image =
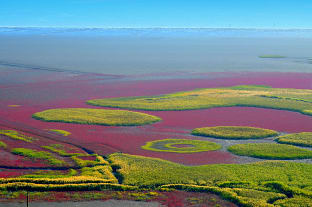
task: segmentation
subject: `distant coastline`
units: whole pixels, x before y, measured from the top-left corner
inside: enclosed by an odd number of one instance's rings
[[[126,36],[131,35],[154,36],[187,36],[210,37],[302,37],[307,38],[312,37],[312,28],[297,28],[293,29],[289,28],[220,28],[197,28],[193,27],[187,28],[172,27],[174,28],[164,27],[138,28],[134,27],[107,27],[103,28],[99,27],[29,27],[7,26],[0,26],[0,35],[6,35],[10,34],[17,35],[32,35],[30,34],[39,35],[83,35],[106,36]]]

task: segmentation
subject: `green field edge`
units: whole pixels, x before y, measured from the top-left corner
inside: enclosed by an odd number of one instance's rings
[[[246,137],[240,136],[242,137],[232,136],[223,136],[207,134],[203,132],[198,132],[200,131],[196,130],[201,128],[196,128],[191,131],[191,135],[198,136],[213,138],[220,139],[238,140],[258,139],[263,139],[267,138],[276,137],[282,134],[276,131],[273,133],[269,135],[260,136],[254,135],[255,136]],[[263,128],[259,128],[257,129],[261,129]],[[262,130],[266,130],[268,129],[264,129]],[[269,131],[273,131],[275,130],[271,130]]]
[[[250,104],[239,104],[223,105],[204,107],[195,107],[179,109],[151,109],[139,107],[124,107],[112,105],[107,105],[90,103],[87,101],[86,103],[90,105],[102,107],[106,107],[118,109],[138,110],[141,111],[182,111],[199,110],[216,108],[239,107],[250,107],[257,108],[270,109],[286,111],[295,112],[305,115],[312,116],[312,112],[308,112],[305,110],[298,110],[290,108],[276,107],[263,106]]]
[[[40,117],[39,117],[35,114],[33,114],[32,117],[33,118],[37,120],[48,122],[66,123],[77,124],[97,125],[106,126],[142,126],[156,123],[161,121],[163,120],[159,117],[155,116],[154,115],[155,119],[154,121],[147,121],[141,124],[110,124],[98,123],[80,122],[73,121],[57,120],[48,120],[44,118]]]
[[[176,153],[180,153],[184,154],[191,153],[201,152],[210,151],[215,151],[221,149],[222,147],[221,145],[213,142],[211,142],[214,147],[214,149],[202,149],[187,151],[180,151],[172,149],[168,150],[157,149],[152,147],[154,143],[156,143],[160,141],[161,140],[156,140],[154,141],[146,142],[146,144],[140,147],[145,150],[160,152]],[[175,144],[174,142],[173,144]]]

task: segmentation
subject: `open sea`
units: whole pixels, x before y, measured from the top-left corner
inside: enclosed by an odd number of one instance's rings
[[[31,28],[1,27],[0,32],[0,68],[10,68],[86,72],[121,75],[168,73],[185,73],[230,72],[246,71],[259,72],[269,71],[284,72],[312,72],[312,30],[278,30],[244,29],[168,29],[164,28],[152,29],[110,29],[88,28],[84,29],[66,28]],[[258,58],[262,55],[279,55],[286,56],[286,58]]]

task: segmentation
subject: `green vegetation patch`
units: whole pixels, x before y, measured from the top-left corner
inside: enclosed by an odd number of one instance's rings
[[[5,148],[3,149],[7,148],[7,144],[1,141],[0,142],[0,148]]]
[[[41,148],[47,149],[60,155],[65,157],[78,156],[88,156],[88,154],[86,153],[68,153],[65,151],[65,147],[63,145],[59,144],[50,144],[52,145],[45,146],[41,146]]]
[[[50,178],[48,179],[57,178],[66,178],[70,177],[75,176],[77,175],[77,171],[74,169],[69,169],[68,172],[65,173],[61,171],[53,170],[41,170],[35,171],[35,172],[31,174],[27,174],[22,176],[19,177],[21,178]]]
[[[30,143],[35,139],[29,136],[27,136],[14,130],[0,130],[0,135],[4,135],[12,139],[24,141]]]
[[[282,136],[279,137],[276,141],[283,144],[288,144],[300,146],[312,147],[312,132],[303,132],[299,133],[295,133]]]
[[[312,110],[303,110],[302,113],[308,115],[312,115]]]
[[[48,131],[49,131],[65,136],[69,136],[71,133],[65,130],[55,129],[48,129]]]
[[[106,161],[103,157],[98,155],[93,155],[95,156],[95,160],[87,160],[80,158],[77,156],[73,156],[71,157],[74,162],[80,167],[87,167],[99,165],[107,165],[109,164],[108,161]]]
[[[275,202],[274,203],[275,205],[283,207],[312,207],[312,199],[302,196],[296,196],[292,198],[289,198],[278,200]]]
[[[166,152],[185,153],[192,153],[197,152],[208,151],[217,150],[221,148],[221,145],[208,141],[197,140],[181,139],[162,139],[164,140],[159,140],[147,142],[146,145],[142,146],[142,149],[154,151]]]
[[[312,186],[312,164],[281,161],[268,161],[246,164],[219,164],[196,166],[187,166],[155,158],[151,158],[120,153],[116,153],[109,156],[109,159],[116,168],[118,173],[124,178],[122,184],[138,186],[144,188],[158,188],[166,190],[173,189],[201,192],[212,192],[217,194],[226,199],[236,203],[240,206],[272,206],[272,203],[279,200],[288,197],[301,199],[301,201],[309,201],[312,195],[312,191],[302,190],[303,186]],[[297,199],[294,203],[300,203]]]
[[[312,158],[312,151],[289,145],[280,144],[268,143],[249,143],[247,144],[241,144],[233,145],[228,148],[229,151],[237,155],[254,157],[258,158],[273,159],[301,159]]]
[[[112,168],[110,166],[106,165],[104,166],[99,166],[89,167],[85,167],[81,169],[81,176],[85,176],[94,177],[98,178],[103,179],[111,180],[111,182],[116,183],[118,183],[118,181],[112,172]]]
[[[278,134],[278,132],[272,130],[259,128],[242,126],[219,126],[215,127],[211,127],[197,128],[193,130],[192,129],[192,134],[195,135],[210,137],[225,139],[253,139],[270,137],[279,135]]]
[[[33,114],[33,118],[45,121],[52,122],[63,122],[67,123],[88,124],[114,126],[133,126],[149,124],[157,122],[161,120],[159,117],[154,116],[143,113],[127,111],[125,110],[112,110],[98,109],[76,108],[60,108],[58,109],[53,109],[47,110]]]
[[[302,186],[312,185],[312,164],[281,161],[266,161],[248,164],[216,164],[197,166],[187,166],[160,159],[132,155],[121,153],[114,153],[108,157],[113,165],[119,167],[118,171],[123,177],[123,184],[142,186],[147,186],[151,187],[156,186],[160,186],[164,184],[186,184],[222,186],[222,183],[227,182],[226,188],[233,186],[236,188],[240,188],[235,183],[245,183],[241,188],[250,188],[252,189],[260,183],[270,181],[277,181],[296,186],[304,185]],[[228,184],[228,182],[232,182],[232,184]]]
[[[148,96],[128,97],[114,98],[96,99],[87,101],[88,104],[98,106],[120,108],[159,111],[182,110],[204,109],[218,107],[231,107],[238,106],[268,108],[294,111],[309,115],[312,115],[312,90],[304,89],[272,88],[267,86],[244,85],[240,86],[219,88],[210,88],[198,89],[190,91],[180,92],[156,96]]]
[[[262,55],[257,57],[261,58],[286,58],[286,56],[276,55]]]
[[[40,151],[24,148],[14,148],[13,150],[12,148],[12,153],[18,155],[24,156],[34,160],[38,159],[46,161],[50,164],[52,165],[59,166],[64,166],[66,163],[62,160],[60,160],[54,157],[51,153],[44,151]]]

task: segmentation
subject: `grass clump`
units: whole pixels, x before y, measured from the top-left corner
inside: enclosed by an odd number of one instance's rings
[[[275,140],[279,143],[286,144],[296,145],[299,146],[312,147],[312,132],[302,132],[300,133],[295,133],[282,136],[278,137],[279,138]]]
[[[118,181],[115,176],[114,176],[112,172],[112,168],[110,166],[106,165],[105,166],[101,165],[102,166],[86,167],[82,168],[81,171],[81,176],[86,176],[95,177],[97,178],[111,180],[112,183],[118,183]]]
[[[34,140],[34,138],[27,136],[18,132],[14,130],[0,130],[0,135],[4,135],[12,139],[24,141],[30,143]]]
[[[24,148],[14,148],[13,150],[12,148],[12,153],[18,155],[24,156],[29,158],[31,159],[38,160],[36,159],[47,161],[49,164],[57,166],[64,166],[66,163],[62,160],[60,160],[54,157],[51,153],[44,151],[40,151]]]
[[[253,139],[270,137],[279,135],[277,134],[279,133],[273,130],[259,128],[242,126],[219,126],[215,127],[211,127],[197,128],[193,130],[192,129],[192,134],[195,135],[210,137],[225,139]]]
[[[183,110],[204,109],[218,107],[229,107],[240,106],[251,107],[268,108],[284,110],[294,111],[309,115],[312,115],[312,90],[304,89],[274,88],[262,86],[248,85],[244,85],[242,86],[238,86],[219,88],[207,88],[161,95],[157,96],[148,96],[128,97],[114,98],[96,99],[87,101],[87,104],[99,106],[108,107],[157,111]]]
[[[108,161],[105,160],[102,156],[96,155],[95,154],[96,158],[95,160],[88,160],[82,159],[77,156],[73,156],[71,157],[74,162],[80,167],[87,167],[99,165],[107,165],[109,164]]]
[[[257,57],[261,58],[286,58],[286,56],[276,55],[262,55]]]
[[[161,120],[159,117],[154,116],[143,113],[127,111],[125,110],[114,110],[98,109],[76,108],[61,108],[59,109],[51,109],[40,112],[33,114],[33,118],[45,121],[52,122],[60,122],[82,124],[100,125],[115,126],[133,126],[149,124],[157,122]]]
[[[63,136],[69,136],[71,133],[65,130],[55,129],[48,129],[48,131],[53,132],[59,134]]]
[[[246,144],[241,144],[233,145],[229,147],[228,148],[229,151],[237,155],[254,157],[258,158],[273,159],[303,159],[312,158],[312,151],[289,145],[280,144],[266,143],[250,143]]]
[[[7,148],[7,144],[1,141],[0,142],[0,148],[5,148],[3,149]]]
[[[197,152],[208,151],[217,150],[221,148],[221,145],[208,141],[197,140],[181,139],[165,139],[161,140],[158,140],[147,142],[146,145],[142,146],[142,149],[154,151],[165,152],[186,153],[193,153]]]
[[[74,169],[69,169],[67,173],[65,173],[65,174],[59,171],[53,170],[40,170],[36,171],[32,174],[27,174],[19,177],[22,178],[50,178],[48,179],[57,178],[65,178],[75,176],[79,173]]]
[[[45,146],[41,146],[41,148],[47,149],[60,155],[65,157],[80,156],[89,156],[88,154],[84,153],[68,153],[65,151],[65,147],[63,145],[59,144],[50,144],[52,145]]]
[[[277,201],[272,204],[274,204],[278,206],[285,207],[312,207],[312,198],[310,198],[302,196],[295,196],[295,197],[283,199],[281,200],[277,200]]]

